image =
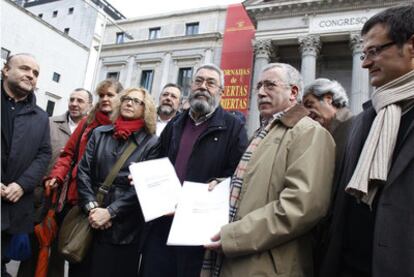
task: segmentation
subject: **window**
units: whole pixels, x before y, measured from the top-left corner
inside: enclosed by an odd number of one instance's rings
[[[197,22],[193,22],[195,23],[187,23],[186,26],[186,36],[193,35],[194,35],[198,34],[199,30],[199,23]]]
[[[56,17],[57,17],[58,13],[58,11],[56,10],[54,12],[53,10],[53,15],[51,16]]]
[[[52,77],[53,81],[54,81],[58,83],[60,80],[60,74],[59,74],[55,72],[53,74],[53,79]]]
[[[116,44],[121,44],[125,42],[125,32],[117,32],[116,35]]]
[[[161,28],[159,27],[155,28],[150,28],[149,31],[149,38],[150,40],[159,38],[160,36],[160,32]]]
[[[69,15],[73,14],[74,10],[74,8],[72,7],[68,9],[68,13]]]
[[[190,67],[188,68],[180,68],[179,71],[177,83],[182,87],[183,95],[185,97],[189,96],[190,88],[192,80],[193,69]]]
[[[70,28],[65,28],[64,31],[65,34],[69,34]]]
[[[153,78],[154,74],[154,71],[152,70],[143,70],[142,73],[141,77],[140,86],[145,88],[146,89],[150,92],[152,87]]]
[[[1,50],[1,59],[5,61],[6,61],[10,54],[10,51],[2,47]]]
[[[43,16],[43,14],[41,13],[37,15],[39,16],[37,17],[42,18]]]
[[[46,111],[47,112],[49,116],[53,116],[54,106],[55,108],[55,102],[48,100],[47,104]]]
[[[119,72],[108,72],[106,78],[109,79],[119,80]]]

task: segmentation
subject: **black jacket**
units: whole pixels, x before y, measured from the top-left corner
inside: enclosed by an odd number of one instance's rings
[[[34,211],[33,194],[34,187],[42,180],[51,157],[50,134],[48,116],[46,112],[36,105],[36,100],[35,96],[32,92],[28,97],[28,101],[25,107],[17,114],[13,123],[13,132],[11,142],[7,142],[7,137],[2,127],[1,146],[1,182],[6,185],[13,182],[17,183],[23,188],[24,192],[23,196],[14,204],[7,201],[1,201],[1,229],[6,231],[12,234],[33,232]]]
[[[241,121],[229,113],[218,107],[209,120],[208,118],[208,127],[200,136],[195,143],[189,159],[185,181],[202,182],[206,182],[215,177],[227,177],[232,176],[248,143],[246,131]],[[157,146],[157,153],[158,157],[168,157],[174,165],[176,159],[185,123],[189,116],[187,111],[172,119],[164,129],[159,139]]]
[[[82,158],[78,166],[77,179],[79,199],[79,205],[82,207],[90,201],[96,201],[96,194],[99,188],[118,159],[126,148],[130,140],[134,139],[138,146],[121,168],[109,192],[104,199],[103,207],[107,207],[112,216],[116,216],[112,220],[112,227],[103,231],[97,231],[98,238],[105,242],[115,244],[128,244],[138,242],[138,237],[144,222],[134,187],[130,185],[128,178],[129,172],[128,166],[133,162],[146,160],[148,149],[156,143],[156,136],[148,134],[144,131],[133,133],[127,141],[113,139],[114,129],[112,125],[97,127],[88,142],[85,153]]]

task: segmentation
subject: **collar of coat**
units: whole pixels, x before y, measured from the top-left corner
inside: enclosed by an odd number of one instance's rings
[[[301,104],[297,104],[291,108],[287,111],[285,113],[280,120],[280,122],[286,126],[286,127],[291,128],[295,126],[301,119],[309,115],[309,111],[302,105]]]

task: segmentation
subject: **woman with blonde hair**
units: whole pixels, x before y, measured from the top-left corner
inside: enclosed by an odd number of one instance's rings
[[[100,82],[97,86],[95,92],[98,95],[99,99],[94,108],[90,111],[89,115],[81,120],[69,139],[45,181],[45,186],[51,188],[58,188],[58,203],[56,217],[59,225],[69,210],[78,203],[77,183],[76,180],[78,164],[85,150],[88,141],[91,135],[93,130],[99,126],[111,124],[110,116],[113,110],[114,102],[117,96],[123,89],[121,83],[113,79],[107,79]],[[89,257],[80,263],[69,263],[69,277],[89,277],[88,268],[87,266]],[[55,251],[55,246],[52,246],[51,258],[54,268],[54,272],[60,272],[59,276],[64,276],[64,260],[62,256],[57,253],[57,248]]]
[[[146,160],[150,149],[156,142],[155,130],[156,126],[156,110],[154,102],[148,92],[141,88],[129,88],[120,93],[116,101],[112,118],[113,124],[108,126],[101,126],[94,131],[89,141],[84,155],[79,164],[77,180],[78,184],[79,204],[89,216],[89,223],[95,231],[90,255],[91,259],[90,276],[94,277],[113,276],[136,276],[138,267],[139,256],[138,247],[140,233],[144,225],[144,221],[134,187],[129,184],[128,177],[129,173],[128,166],[133,162]],[[117,161],[131,144],[135,144],[136,148],[132,152],[121,167],[110,187],[104,197],[102,203],[98,204],[97,194],[109,173]]]

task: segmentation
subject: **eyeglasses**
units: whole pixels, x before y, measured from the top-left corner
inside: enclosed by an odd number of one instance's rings
[[[258,92],[262,86],[265,90],[270,91],[276,90],[275,89],[276,87],[280,87],[287,86],[287,84],[285,83],[280,82],[276,82],[265,80],[263,81],[259,81],[256,86],[255,90]]]
[[[144,106],[144,101],[141,100],[137,98],[133,98],[128,96],[123,96],[122,95],[121,100],[122,103],[131,101],[134,105],[139,105]]]
[[[391,46],[395,44],[396,44],[394,41],[387,43],[369,48],[366,52],[362,53],[360,57],[360,60],[363,61],[367,58],[374,58],[378,56],[382,51]]]
[[[216,80],[212,79],[205,79],[198,77],[193,81],[194,86],[201,87],[204,83],[204,82],[206,83],[206,87],[210,89],[214,89],[218,87],[219,87],[219,85]]]

